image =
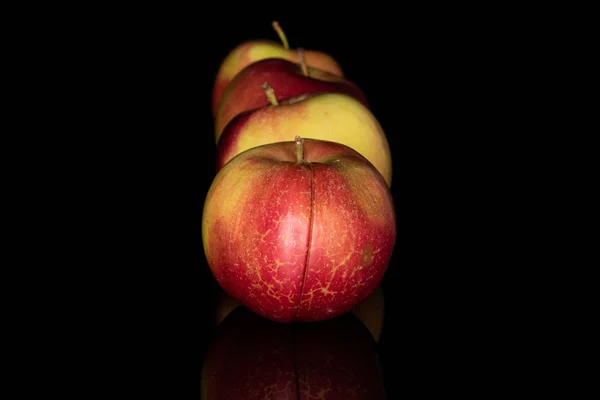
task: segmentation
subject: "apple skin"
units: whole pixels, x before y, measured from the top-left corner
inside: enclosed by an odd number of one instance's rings
[[[349,311],[364,300],[374,291],[387,269],[396,240],[396,218],[390,190],[380,173],[362,156],[352,149],[339,143],[304,138],[304,162],[296,163],[296,142],[281,142],[255,147],[237,155],[218,172],[206,196],[202,220],[202,232],[205,255],[214,277],[223,289],[247,308],[266,318],[279,322],[314,321],[333,318]]]
[[[288,140],[295,135],[303,137],[337,142],[351,147],[370,161],[379,170],[390,187],[392,178],[392,160],[390,148],[385,134],[379,122],[369,109],[352,97],[338,93],[310,93],[282,100],[278,105],[267,106],[240,114],[227,125],[217,144],[216,169],[219,170],[232,158],[243,151],[260,145]]]
[[[242,112],[266,106],[270,103],[262,88],[263,83],[268,83],[274,91],[275,95],[278,100],[313,92],[329,92],[342,93],[352,96],[369,108],[366,97],[360,88],[353,83],[343,78],[312,67],[308,67],[308,76],[303,75],[301,65],[282,59],[266,59],[251,64],[235,76],[225,90],[219,104],[215,119],[215,142],[217,142],[226,125],[236,116]]]
[[[369,330],[376,342],[379,342],[381,335],[385,313],[385,302],[381,283],[368,298],[354,308],[352,312]],[[222,321],[234,310],[241,305],[238,301],[223,291],[217,300],[216,315],[216,325],[219,326]]]
[[[202,400],[293,399],[303,400],[316,399],[341,400],[354,399],[377,400],[386,398],[382,369],[376,344],[368,331],[351,313],[332,320],[310,323],[279,324],[262,318],[240,306],[230,314],[219,327],[217,334],[204,360],[201,375],[201,388]]]
[[[264,59],[275,58],[284,59],[294,63],[301,63],[296,49],[285,49],[281,43],[269,40],[253,40],[241,44],[236,47],[225,57],[218,70],[212,92],[212,108],[213,116],[215,118],[219,102],[225,89],[234,77],[247,66],[253,63]],[[341,77],[345,76],[339,64],[334,58],[327,54],[320,51],[312,50],[304,50],[304,57],[308,65]]]

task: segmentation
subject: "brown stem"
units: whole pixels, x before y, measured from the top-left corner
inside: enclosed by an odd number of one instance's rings
[[[272,21],[272,26],[277,33],[283,45],[283,47],[287,50],[289,50],[289,45],[286,37],[285,34],[277,21]]]
[[[261,87],[262,89],[265,93],[270,103],[275,106],[279,105],[279,103],[275,95],[274,91],[266,81],[265,83],[263,83]]]
[[[295,136],[296,156],[296,164],[300,164],[304,162],[303,154],[304,156],[303,150],[304,152],[303,146],[304,142],[302,138],[299,135]]]
[[[300,62],[301,67],[303,75],[308,76],[309,76],[307,63],[306,62],[304,50],[303,48],[298,48],[297,51]]]

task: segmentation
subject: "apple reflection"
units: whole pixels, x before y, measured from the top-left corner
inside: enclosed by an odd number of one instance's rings
[[[253,313],[244,307],[239,306],[234,308],[219,326],[218,333],[204,361],[201,380],[202,400],[217,400],[288,399],[292,400],[324,399],[385,399],[383,379],[375,340],[364,324],[359,321],[355,314],[349,313],[334,319],[320,322],[282,324],[265,319]]]

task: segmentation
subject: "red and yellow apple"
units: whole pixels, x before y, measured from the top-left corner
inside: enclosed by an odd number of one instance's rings
[[[395,212],[390,190],[383,177],[369,161],[350,147],[334,142],[296,137],[294,141],[267,144],[244,151],[228,162],[216,175],[205,199],[202,221],[203,245],[208,264],[216,280],[224,290],[250,310],[264,317],[278,322],[313,321],[333,318],[350,311],[374,291],[386,271],[395,245],[396,233]]]
[[[368,108],[352,97],[338,93],[310,93],[289,98],[265,107],[245,112],[239,115],[228,124],[218,142],[217,149],[217,171],[236,155],[246,150],[260,145],[288,140],[295,135],[307,138],[318,139],[336,142],[349,146],[369,160],[382,175],[390,187],[392,176],[392,156],[386,136],[379,122]]]
[[[379,342],[383,326],[385,311],[385,303],[381,283],[370,296],[365,300],[352,309],[352,313],[365,325],[372,335],[376,342]],[[222,292],[218,298],[216,310],[216,323],[217,327],[234,309],[241,305],[239,302],[225,292]]]
[[[300,63],[298,51],[289,48],[286,36],[277,22],[273,22],[273,26],[280,38],[282,43],[268,40],[254,40],[245,42],[234,48],[225,58],[219,68],[213,88],[212,95],[212,107],[213,117],[216,116],[216,111],[223,93],[226,87],[239,72],[249,65],[257,61],[270,58],[279,58],[287,60],[294,63]],[[312,50],[304,50],[304,56],[307,64],[315,68],[343,77],[343,73],[341,68],[337,61],[329,55],[320,51]]]
[[[358,86],[348,80],[321,70],[294,63],[283,59],[266,59],[253,63],[236,75],[224,92],[219,104],[215,119],[215,142],[217,142],[227,124],[240,113],[269,105],[271,101],[266,97],[263,88],[263,84],[268,83],[275,93],[278,100],[313,92],[326,92],[343,93],[353,97],[368,107],[368,103],[364,94]]]
[[[240,306],[228,316],[219,327],[216,338],[209,349],[203,363],[201,375],[201,394],[203,400],[295,399],[302,400],[317,399],[340,400],[354,399],[377,400],[386,398],[382,369],[376,344],[368,331],[351,313],[332,320],[310,323],[281,324],[264,319]]]

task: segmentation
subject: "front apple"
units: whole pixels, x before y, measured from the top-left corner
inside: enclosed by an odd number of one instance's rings
[[[348,312],[372,293],[384,275],[393,251],[396,235],[394,206],[388,186],[379,172],[359,153],[342,144],[318,140],[296,138],[296,141],[274,143],[253,148],[236,156],[219,171],[210,188],[205,201],[202,226],[203,244],[208,263],[216,279],[224,290],[249,309],[265,317],[278,322],[324,320]]]
[[[225,126],[236,116],[242,112],[269,105],[270,101],[265,95],[262,86],[266,81],[276,94],[278,100],[313,92],[326,92],[343,93],[353,97],[368,107],[366,97],[360,88],[351,82],[343,78],[315,68],[307,67],[303,64],[297,64],[281,59],[266,59],[253,63],[240,72],[236,76],[227,87],[222,96],[215,118],[215,143],[219,140]]]

